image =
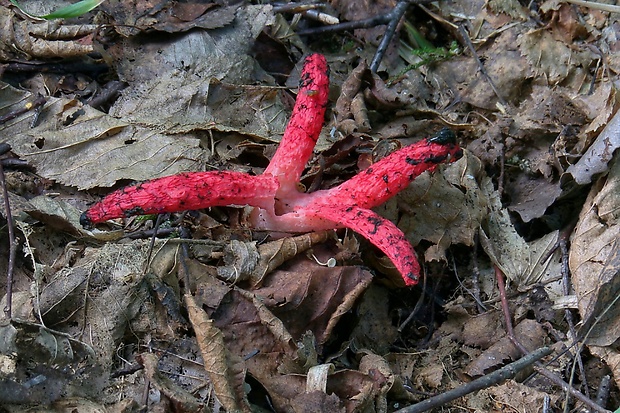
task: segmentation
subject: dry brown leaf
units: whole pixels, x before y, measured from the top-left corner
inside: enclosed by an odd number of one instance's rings
[[[481,226],[480,237],[481,245],[494,264],[502,271],[509,280],[515,283],[518,291],[526,291],[532,284],[543,283],[552,301],[563,295],[561,285],[552,281],[557,280],[557,276],[560,272],[559,249],[555,248],[559,235],[558,231],[551,232],[538,239],[528,243],[517,233],[506,209],[503,209],[499,196],[489,181],[482,189],[489,200],[490,212],[485,223]]]
[[[30,122],[36,114],[30,113],[0,127],[0,131],[11,136],[12,150],[36,168],[39,175],[70,186],[86,189],[98,186],[110,187],[120,180],[143,180],[189,170],[198,170],[203,162],[203,151],[199,147],[199,139],[179,136],[166,136],[138,126],[134,127],[72,99],[48,98],[48,104],[41,110],[39,127],[31,128]],[[8,93],[11,98],[10,102],[17,102],[23,99],[8,90],[12,89],[7,86],[0,93]]]
[[[363,77],[368,69],[367,63],[363,59],[354,70],[351,71],[346,79],[341,86],[341,90],[334,109],[337,125],[345,120],[350,118],[351,112],[351,103],[360,90]]]
[[[604,361],[612,372],[613,376],[616,386],[620,387],[620,351],[614,348],[609,346],[601,347],[593,345],[589,345],[588,347],[590,351],[594,356],[598,357]]]
[[[433,91],[435,95],[431,101],[436,101],[436,108],[444,108],[456,101],[469,103],[477,108],[482,108],[495,111],[497,107],[498,97],[485,76],[480,73],[479,65],[474,58],[465,56],[458,56],[439,63],[428,74],[427,82],[433,85]],[[503,100],[517,106],[523,98],[526,83],[532,74],[532,69],[520,54],[516,44],[516,38],[522,30],[519,24],[501,31],[486,48],[481,48],[478,52],[484,63],[485,70],[494,83]]]
[[[359,301],[357,308],[357,312],[359,320],[355,327],[350,335],[351,346],[359,351],[363,349],[368,350],[380,355],[386,354],[389,350],[398,336],[397,328],[393,325],[389,311],[388,304],[389,300],[387,288],[371,284]]]
[[[583,110],[577,104],[573,103],[573,99],[567,94],[571,92],[567,89],[559,87],[552,89],[545,85],[533,85],[531,93],[522,104],[522,110],[514,116],[514,124],[511,128],[513,135],[530,139],[531,135],[541,134],[558,133],[564,128],[569,125],[575,125],[580,126],[586,123],[587,117]]]
[[[323,243],[334,236],[334,231],[324,231],[317,233],[311,233],[293,237],[289,237],[260,245],[258,249],[260,256],[257,266],[252,278],[252,284],[256,286],[260,285],[264,277],[289,260],[298,254],[306,251],[317,244]]]
[[[48,283],[43,286],[37,301],[45,322],[52,324],[75,317],[76,322],[69,329],[79,335],[87,328],[83,323],[88,323],[88,343],[95,349],[98,363],[103,366],[109,366],[112,362],[117,346],[130,322],[136,317],[148,295],[142,280],[142,269],[149,243],[139,241],[127,245],[107,244],[101,248],[93,249],[87,248],[82,259],[73,267],[63,269],[54,275]],[[35,284],[35,292],[40,287]],[[38,270],[44,270],[41,265]],[[83,311],[87,314],[85,318]]]
[[[274,314],[282,320],[294,338],[298,339],[308,330],[313,331],[318,343],[322,344],[327,341],[336,322],[353,306],[354,302],[369,285],[372,277],[368,272],[357,267],[324,267],[306,259],[294,260],[291,266],[287,271],[281,270],[275,272],[265,280],[264,285],[255,291],[258,297],[262,297],[266,305],[271,308]]]
[[[258,286],[266,276],[287,261],[315,245],[326,241],[333,236],[333,231],[324,231],[317,233],[309,233],[294,237],[286,237],[257,246],[255,242],[244,242],[233,240],[225,246],[223,259],[225,265],[217,267],[217,273],[219,277],[235,283],[249,279],[253,286]]]
[[[491,0],[487,3],[490,10],[496,13],[503,13],[508,15],[515,19],[523,20],[524,21],[528,19],[528,12],[518,1],[514,0]]]
[[[151,385],[164,395],[174,404],[176,408],[186,412],[207,412],[205,404],[199,401],[190,393],[178,385],[173,381],[160,372],[158,366],[159,360],[155,354],[149,353],[142,353],[137,358],[145,368],[146,377],[149,379]]]
[[[272,21],[271,6],[247,6],[240,9],[234,23],[225,30],[226,34],[217,32],[191,31],[181,37],[167,38],[160,41],[143,43],[140,39],[131,38],[109,51],[116,60],[119,77],[130,84],[110,110],[110,115],[171,133],[183,133],[200,130],[236,131],[243,134],[269,139],[283,132],[288,117],[284,110],[276,89],[259,86],[238,86],[255,84],[262,73],[248,53],[250,45],[262,30],[264,26]]]
[[[471,377],[476,377],[484,375],[494,370],[508,362],[516,360],[521,354],[519,350],[514,346],[509,338],[505,336],[483,352],[464,369],[464,372]],[[542,326],[534,320],[525,319],[513,328],[515,336],[528,351],[532,351],[542,347],[545,341],[546,333]]]
[[[582,138],[575,149],[576,154],[581,154],[589,147],[593,140],[599,136],[607,125],[613,122],[612,119],[620,107],[620,97],[616,87],[613,82],[606,82],[597,86],[593,93],[576,96],[574,99],[575,104],[585,113],[588,119],[593,119],[582,132]]]
[[[444,368],[441,364],[437,363],[423,366],[417,373],[416,381],[423,383],[424,388],[436,389],[441,386],[444,375]]]
[[[511,379],[500,385],[490,387],[485,391],[493,399],[493,404],[498,411],[506,409],[511,410],[518,406],[518,411],[524,413],[535,413],[540,412],[546,398],[549,398],[549,409],[559,408],[558,403],[560,400],[560,396],[556,394],[550,394],[549,392],[541,391],[527,385],[519,383]]]
[[[227,411],[234,412],[241,411],[246,412],[250,411],[249,403],[245,394],[244,387],[245,373],[236,364],[243,363],[240,359],[232,357],[224,342],[224,337],[221,331],[201,308],[197,306],[192,296],[187,294],[184,298],[189,317],[194,329],[197,341],[200,348],[205,368],[209,375],[217,398]]]
[[[121,33],[128,35],[136,32],[138,28],[142,31],[149,31],[153,30],[174,33],[187,31],[195,28],[212,29],[223,27],[229,24],[233,21],[237,7],[233,6],[225,7],[218,7],[217,3],[196,1],[188,2],[174,2],[158,9],[153,8],[147,12],[136,1],[125,1],[123,2],[103,2],[100,7],[112,21],[110,23]]]
[[[78,236],[87,233],[79,223],[79,217],[81,213],[78,209],[63,200],[45,196],[38,196],[30,200],[30,207],[26,211],[31,216],[39,221],[59,230]]]
[[[603,346],[610,345],[620,337],[620,306],[617,302],[620,292],[620,228],[618,206],[620,202],[620,158],[616,156],[610,167],[609,175],[600,179],[592,188],[582,211],[572,239],[569,254],[572,284],[578,297],[579,311],[585,324],[582,331],[588,333],[587,342],[594,345]]]
[[[462,330],[460,333],[460,340],[467,345],[482,349],[486,349],[500,340],[505,334],[502,323],[502,313],[495,311],[488,311],[479,315],[468,318],[462,325]]]
[[[544,28],[533,30],[520,36],[517,41],[522,55],[526,57],[528,62],[535,71],[537,75],[543,77],[546,81],[553,85],[557,84],[568,78],[571,74],[577,70],[579,66],[588,67],[591,61],[595,60],[596,56],[592,53],[585,50],[572,50],[565,42],[556,40],[551,32]]]
[[[256,309],[258,317],[262,325],[266,327],[278,341],[286,345],[294,346],[294,340],[292,336],[288,331],[286,327],[280,319],[275,316],[273,312],[269,310],[259,297],[251,292],[240,289],[236,289],[236,291],[247,299],[251,300],[252,303]]]
[[[410,392],[409,379],[414,376],[414,369],[420,367],[416,364],[419,358],[419,354],[413,353],[391,353],[385,356],[386,361],[389,363],[390,369],[393,373],[394,377],[394,383],[390,392],[393,397],[398,400],[413,400],[413,394]]]
[[[446,380],[450,380],[450,376],[446,374],[446,368],[441,371],[427,367],[435,365],[444,366],[448,366],[453,362],[450,360],[458,349],[458,343],[453,339],[446,337],[442,337],[436,347],[433,351],[424,352],[418,362],[413,365],[413,370],[411,375],[404,376],[402,370],[400,374],[401,379],[410,379],[418,390],[426,391],[439,383],[444,385]],[[412,363],[412,360],[408,360],[407,364]],[[401,356],[406,360],[406,355]]]
[[[86,55],[94,51],[92,39],[85,37],[92,35],[98,29],[98,25],[79,25],[61,26],[58,22],[25,20],[18,16],[9,8],[2,6],[0,12],[0,60],[4,62],[19,59],[72,58]]]
[[[78,411],[81,413],[108,413],[110,412],[108,404],[98,403],[87,398],[75,397],[69,397],[64,399],[54,402],[49,413],[55,412],[62,413],[66,413]]]
[[[15,194],[9,190],[8,194],[9,196],[9,202],[13,219],[19,221],[23,221],[27,219],[26,211],[30,211],[34,209],[30,203],[25,198]],[[6,208],[0,208],[0,216],[6,218]]]
[[[376,369],[370,369],[369,375],[357,370],[344,370],[338,371],[330,376],[327,385],[327,394],[336,394],[345,405],[347,413],[352,413],[360,411],[363,407],[368,406],[373,410],[370,411],[376,411],[376,406],[374,406],[375,398],[382,393],[382,386],[386,385],[387,379],[381,372]]]
[[[518,213],[522,220],[526,223],[541,217],[546,213],[548,208],[555,202],[562,193],[562,189],[560,183],[541,177],[534,179],[526,173],[520,173],[510,184],[506,191],[511,197],[511,205],[507,207],[511,211]]]
[[[360,92],[355,96],[351,102],[351,112],[356,125],[355,132],[363,133],[367,133],[371,130],[371,126],[368,117],[368,111],[363,94]]]
[[[442,172],[431,175],[425,173],[414,180],[407,189],[403,191],[396,197],[398,205],[402,210],[402,216],[398,224],[412,244],[417,245],[423,240],[429,241],[433,244],[425,253],[425,260],[430,261],[436,260],[445,262],[445,250],[453,244],[473,245],[474,236],[486,214],[487,202],[486,197],[480,190],[478,182],[482,173],[480,161],[465,150],[465,156],[457,162],[446,167]],[[381,209],[389,207],[389,203]]]
[[[581,185],[589,184],[595,175],[607,171],[609,167],[609,163],[612,159],[614,153],[620,146],[620,110],[616,113],[593,143],[576,164],[572,165],[567,169],[567,173],[571,174],[576,182]]]

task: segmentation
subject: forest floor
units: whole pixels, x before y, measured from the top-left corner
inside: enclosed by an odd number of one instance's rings
[[[61,6],[50,2],[23,1],[16,5],[0,0],[0,139],[3,185],[11,207],[1,209],[0,273],[12,276],[1,280],[3,317],[0,323],[0,412],[99,412],[412,412],[433,409],[444,412],[505,412],[613,411],[620,406],[620,304],[620,176],[617,74],[620,69],[620,33],[615,6],[590,2],[475,0],[404,5],[387,0],[336,0],[307,11],[296,4],[159,1],[105,2],[76,18],[44,20],[37,17]],[[107,194],[132,183],[189,171],[232,171],[258,177],[267,168],[290,118],[305,55],[323,53],[331,70],[326,121],[298,188],[308,193],[340,185],[394,151],[448,128],[455,133],[464,155],[423,174],[374,211],[397,225],[414,247],[423,271],[419,284],[406,288],[391,259],[350,229],[290,234],[254,229],[245,206],[221,206],[157,215],[132,215],[84,228],[79,215]],[[326,30],[315,11],[344,22],[369,21],[364,25]],[[392,19],[399,22],[384,54],[376,53]],[[165,187],[174,199],[179,188]]]

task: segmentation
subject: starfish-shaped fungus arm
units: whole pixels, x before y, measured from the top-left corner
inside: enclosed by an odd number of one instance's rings
[[[256,176],[231,171],[188,172],[139,183],[113,192],[84,212],[80,221],[85,227],[114,218],[132,215],[171,212],[229,205],[248,205],[254,207],[249,220],[253,228],[287,232],[304,232],[346,227],[358,232],[387,255],[401,273],[407,286],[418,283],[420,268],[413,249],[403,233],[393,223],[369,210],[383,203],[403,189],[416,177],[425,171],[434,171],[440,163],[453,161],[463,156],[454,134],[445,128],[437,135],[396,151],[349,180],[336,187],[311,193],[300,193],[297,188],[302,173],[320,134],[328,99],[328,68],[325,58],[317,53],[307,57],[302,71],[300,88],[291,118],[277,151],[263,174]]]

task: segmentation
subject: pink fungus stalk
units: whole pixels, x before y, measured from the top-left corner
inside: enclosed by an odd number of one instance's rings
[[[413,286],[419,281],[420,268],[413,249],[403,233],[392,223],[369,209],[383,203],[403,189],[414,179],[425,171],[434,171],[440,163],[453,161],[463,156],[453,133],[446,128],[433,138],[428,138],[393,153],[337,187],[312,193],[300,193],[296,187],[317,140],[323,123],[328,97],[328,69],[325,57],[316,53],[306,58],[301,77],[300,88],[290,121],[275,155],[262,175],[254,176],[242,173],[221,171],[184,173],[143,182],[115,191],[83,213],[80,221],[85,228],[110,219],[131,215],[172,212],[230,205],[247,205],[255,207],[250,216],[250,224],[258,229],[288,232],[303,232],[346,227],[358,232],[387,255],[402,275],[406,286]]]

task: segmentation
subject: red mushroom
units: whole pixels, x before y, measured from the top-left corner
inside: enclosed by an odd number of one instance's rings
[[[247,205],[255,207],[250,216],[250,223],[254,228],[287,232],[304,232],[347,227],[361,234],[388,256],[402,275],[406,285],[410,286],[418,283],[420,268],[413,249],[403,233],[393,223],[368,209],[381,204],[405,188],[416,177],[426,170],[433,171],[440,163],[453,161],[463,156],[454,134],[446,128],[437,135],[396,151],[349,180],[336,187],[311,193],[299,193],[297,184],[320,134],[328,98],[328,68],[323,55],[315,54],[307,58],[302,72],[300,88],[291,119],[276,153],[262,175],[254,176],[242,173],[221,171],[184,173],[143,182],[115,191],[83,213],[80,221],[85,228],[110,219],[131,215],[180,211],[227,205]]]

